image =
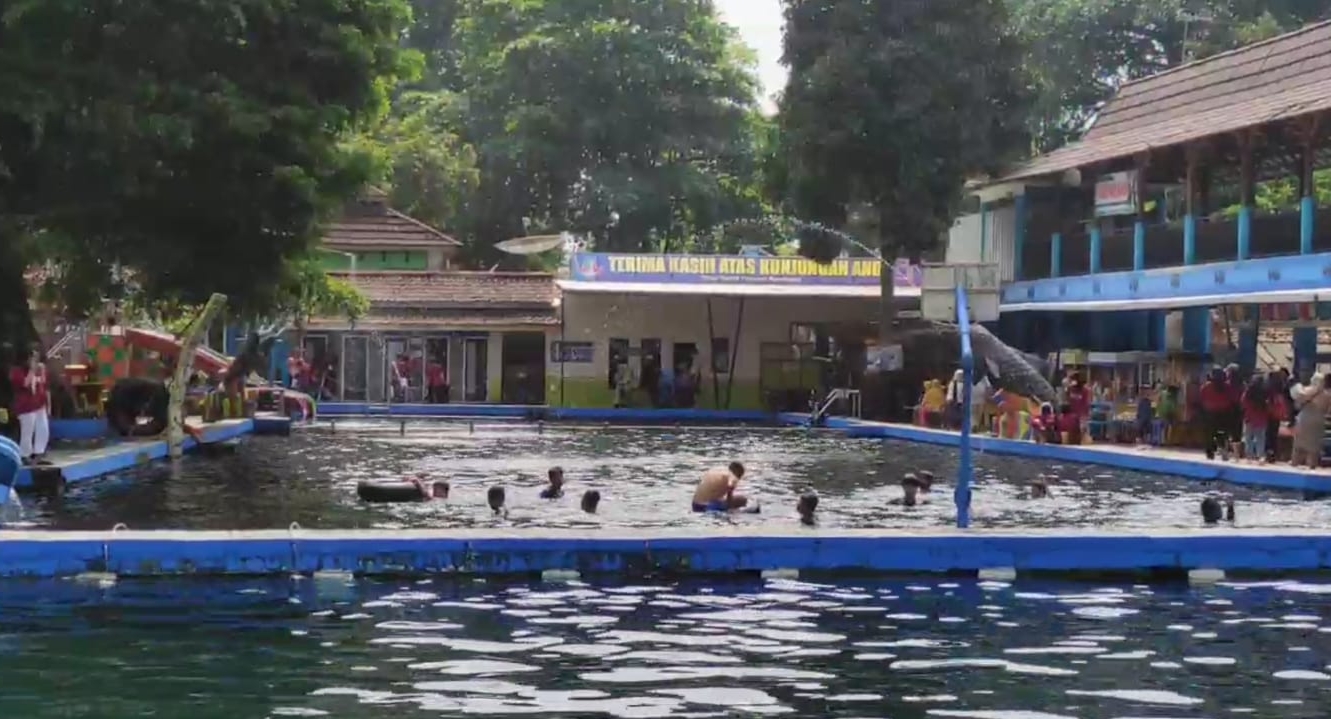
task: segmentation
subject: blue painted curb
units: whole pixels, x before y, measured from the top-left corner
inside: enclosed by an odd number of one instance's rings
[[[778,569],[931,573],[975,571],[988,568],[1057,572],[1217,569],[1252,572],[1316,571],[1331,568],[1331,533],[1266,534],[1221,529],[1156,536],[1044,532],[1031,534],[968,532],[927,533],[794,531],[791,535],[631,536],[580,537],[568,532],[512,531],[496,534],[468,531],[416,533],[398,537],[379,532],[182,532],[56,533],[0,532],[0,577],[59,577],[94,571],[127,576],[194,575],[256,575],[343,571],[366,575],[414,574],[443,572],[488,575],[521,575],[553,570],[636,575],[661,573],[707,574]]]
[[[536,421],[583,421],[659,423],[773,423],[777,420],[771,412],[748,410],[623,408],[562,408],[534,405],[408,404],[328,403],[319,404],[319,417],[325,419],[342,417],[373,418],[436,418],[443,419],[488,418]]]
[[[104,438],[110,435],[109,427],[104,419],[52,419],[50,423],[50,435],[52,440],[91,440]]]
[[[1171,475],[1202,481],[1216,481],[1242,485],[1259,486],[1315,493],[1331,493],[1331,475],[1271,468],[1261,465],[1247,465],[1171,457],[1150,451],[1130,452],[1071,446],[1043,444],[1026,441],[972,435],[972,447],[981,452],[1049,461],[1094,465],[1134,471]],[[882,438],[950,447],[960,447],[960,437],[957,433],[905,425],[893,425],[842,418],[828,418],[827,428],[838,430],[853,438]],[[782,415],[798,423],[802,415]]]

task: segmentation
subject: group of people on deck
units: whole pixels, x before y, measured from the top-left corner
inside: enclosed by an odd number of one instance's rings
[[[1213,370],[1199,390],[1199,407],[1206,437],[1206,455],[1208,459],[1242,457],[1252,461],[1275,462],[1281,427],[1287,423],[1293,428],[1291,463],[1295,466],[1320,467],[1323,452],[1327,416],[1331,409],[1331,375],[1315,373],[1308,384],[1300,384],[1293,381],[1289,372],[1283,369],[1242,380],[1238,365],[1232,364],[1222,369]]]

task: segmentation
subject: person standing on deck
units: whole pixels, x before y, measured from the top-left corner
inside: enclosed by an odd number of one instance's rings
[[[965,378],[964,371],[959,369],[955,371],[952,379],[949,383],[946,394],[947,410],[947,425],[949,429],[959,430],[965,417],[964,405],[965,399],[964,391],[965,387]]]
[[[1291,402],[1289,398],[1289,389],[1283,373],[1277,371],[1269,373],[1266,379],[1266,391],[1268,407],[1268,419],[1265,440],[1266,460],[1270,463],[1277,461],[1279,451],[1280,429],[1282,424],[1292,419]]]
[[[46,369],[39,352],[28,351],[19,355],[20,364],[11,369],[10,380],[14,395],[13,406],[20,423],[20,455],[23,462],[29,465],[46,463],[45,456],[49,439],[49,396]]]
[[[1207,459],[1214,459],[1218,450],[1223,459],[1228,459],[1229,451],[1226,424],[1229,414],[1229,395],[1225,386],[1223,372],[1218,368],[1213,370],[1199,391],[1199,405],[1202,423],[1206,438],[1205,451]]]
[[[1296,467],[1301,465],[1313,468],[1319,468],[1325,440],[1325,426],[1327,413],[1331,410],[1331,375],[1316,373],[1308,385],[1296,389],[1294,399],[1297,412],[1295,424],[1291,464]]]
[[[1089,437],[1089,426],[1092,398],[1091,392],[1083,382],[1079,373],[1074,373],[1070,375],[1067,393],[1067,403],[1077,420],[1080,430],[1080,437]]]
[[[1268,422],[1271,415],[1269,398],[1267,394],[1265,378],[1258,375],[1252,378],[1242,397],[1242,409],[1244,457],[1250,461],[1263,461],[1266,456],[1266,439]]]

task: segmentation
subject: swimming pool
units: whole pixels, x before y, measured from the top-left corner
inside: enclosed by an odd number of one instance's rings
[[[645,586],[543,583],[499,584],[438,578],[396,582],[283,580],[159,580],[97,586],[68,582],[0,582],[0,715],[29,719],[144,716],[191,717],[377,716],[418,717],[463,714],[511,717],[550,713],[582,717],[697,717],[754,715],[1032,719],[1210,718],[1247,715],[1272,719],[1321,718],[1331,697],[1330,585],[1295,582],[1223,585],[1212,587],[905,581],[679,583]]]
[[[284,528],[294,521],[307,528],[494,527],[497,521],[484,506],[485,489],[497,483],[508,487],[510,526],[674,528],[731,522],[767,528],[791,527],[795,497],[809,487],[820,492],[822,524],[831,528],[949,527],[955,519],[950,490],[956,467],[955,449],[886,440],[849,439],[837,433],[790,429],[572,426],[537,426],[525,423],[417,421],[406,424],[339,420],[335,431],[323,426],[294,433],[290,438],[250,438],[232,457],[189,457],[178,465],[151,465],[129,474],[73,487],[62,501],[29,501],[28,519],[40,526],[71,529],[106,529],[121,521],[133,528],[239,529]],[[1214,488],[1178,478],[977,453],[973,523],[978,528],[1079,527],[1138,529],[1198,526],[1198,501]],[[746,489],[764,505],[763,515],[701,518],[687,510],[693,486],[702,470],[735,458],[749,466]],[[1238,500],[1241,527],[1318,528],[1331,525],[1331,503],[1306,501],[1287,491],[1227,487]],[[358,480],[397,478],[420,471],[453,483],[453,497],[447,504],[364,505],[354,495]],[[928,468],[943,482],[928,505],[910,509],[889,505],[903,473]],[[537,499],[547,468],[562,465],[568,478],[567,497],[551,503]],[[1053,499],[1034,503],[1019,499],[1024,484],[1038,475],[1051,478]],[[585,488],[597,488],[604,496],[600,514],[591,517],[578,510],[578,497]]]

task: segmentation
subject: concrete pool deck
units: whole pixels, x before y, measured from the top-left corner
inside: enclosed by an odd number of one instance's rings
[[[1298,468],[1285,464],[1255,464],[1209,460],[1201,452],[1161,448],[1103,444],[1074,446],[1045,444],[973,434],[972,446],[976,451],[1041,460],[1093,465],[1133,471],[1177,476],[1200,481],[1213,481],[1300,491],[1312,495],[1331,494],[1331,470]],[[844,432],[848,437],[889,439],[959,448],[961,441],[959,432],[834,417],[827,420],[827,428]],[[806,423],[808,415],[782,415],[783,422]]]
[[[19,472],[15,485],[19,489],[35,489],[41,491],[56,491],[59,485],[79,483],[126,470],[149,462],[166,458],[168,445],[165,439],[151,438],[134,440],[113,440],[101,446],[82,448],[56,448],[49,452],[50,466],[24,469]],[[257,427],[262,433],[282,433],[284,422],[289,429],[290,419],[263,416],[253,419],[233,419],[204,424],[196,417],[187,420],[191,426],[199,427],[202,441],[187,436],[184,447],[187,452],[196,451],[200,446],[224,443],[255,432]]]
[[[0,578],[46,578],[105,572],[121,576],[306,574],[332,571],[374,576],[434,573],[519,576],[558,571],[639,576],[658,574],[720,574],[782,570],[896,573],[1059,572],[1139,572],[1183,576],[1192,569],[1255,573],[1309,572],[1331,568],[1331,532],[1278,532],[1220,527],[1207,530],[1159,531],[1149,536],[1119,532],[903,530],[817,530],[794,526],[780,533],[747,530],[641,531],[618,529],[589,529],[395,530],[148,531],[76,532],[0,531]]]

